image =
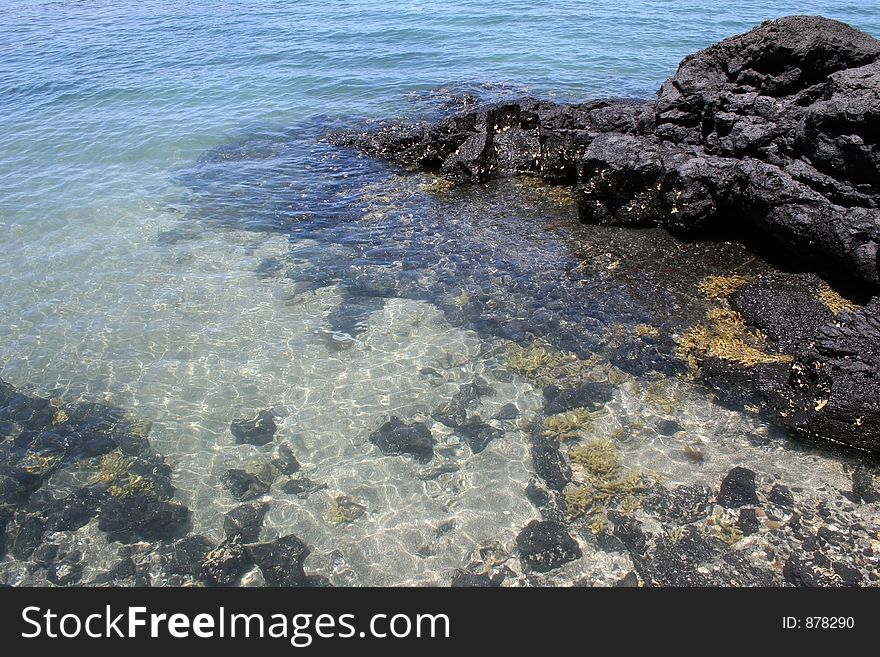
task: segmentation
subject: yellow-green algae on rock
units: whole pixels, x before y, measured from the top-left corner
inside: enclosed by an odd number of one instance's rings
[[[679,353],[695,370],[697,366],[696,357],[707,357],[730,361],[749,366],[765,363],[790,362],[794,359],[788,354],[771,353],[765,350],[766,338],[759,332],[748,328],[739,313],[727,308],[715,308],[709,310],[705,317],[706,321],[691,328],[679,338]]]
[[[568,453],[569,458],[575,468],[581,482],[570,485],[565,493],[565,497],[569,516],[573,519],[585,515],[596,515],[592,522],[598,527],[603,524],[599,516],[604,516],[609,506],[618,503],[630,511],[639,506],[637,495],[651,486],[657,478],[653,474],[637,471],[625,473],[619,449],[611,440],[601,439],[573,447]]]
[[[543,435],[550,438],[554,438],[561,441],[576,440],[582,437],[585,432],[589,430],[596,414],[582,408],[577,409],[545,417]]]
[[[709,276],[703,279],[698,285],[698,289],[706,296],[710,298],[726,298],[749,283],[753,278],[748,276],[734,275],[722,276]]]

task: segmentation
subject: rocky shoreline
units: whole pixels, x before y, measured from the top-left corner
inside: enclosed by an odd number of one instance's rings
[[[880,453],[880,300],[880,174],[880,41],[839,22],[819,17],[793,16],[765,23],[686,58],[675,75],[661,86],[656,101],[609,100],[567,105],[528,99],[469,110],[432,124],[414,125],[389,124],[366,132],[338,132],[330,141],[403,165],[438,172],[457,183],[477,183],[500,176],[525,175],[573,188],[581,219],[591,223],[665,227],[686,239],[737,239],[770,253],[785,273],[707,282],[719,307],[680,339],[682,358],[729,403],[742,403],[745,396],[758,394],[770,419],[803,435]]]

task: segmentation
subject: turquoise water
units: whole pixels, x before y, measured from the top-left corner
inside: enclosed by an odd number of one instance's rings
[[[108,401],[154,422],[151,439],[173,466],[178,499],[194,509],[194,530],[220,539],[223,512],[235,502],[219,493],[223,471],[263,454],[259,449],[231,445],[228,423],[238,412],[271,406],[281,419],[281,436],[329,491],[304,500],[277,494],[267,520],[266,535],[295,531],[316,548],[311,564],[338,584],[415,584],[440,582],[486,540],[505,544],[537,513],[522,494],[531,476],[527,432],[540,415],[541,393],[504,366],[504,339],[515,338],[512,320],[529,319],[554,346],[583,354],[610,348],[613,326],[647,323],[675,331],[704,310],[692,287],[702,275],[723,272],[727,257],[759,268],[732,245],[723,257],[690,246],[698,265],[683,266],[663,236],[624,237],[577,228],[566,201],[514,181],[490,186],[480,198],[463,191],[436,196],[432,178],[397,174],[319,142],[324,129],[357,121],[436,114],[458,92],[489,98],[527,94],[551,98],[650,97],[683,56],[771,17],[819,12],[880,36],[880,7],[874,2],[739,2],[734,9],[694,2],[361,2],[0,2],[0,277],[0,377],[47,397]],[[747,437],[773,431],[758,420],[716,407],[708,396],[680,378],[654,379],[626,371],[608,354],[594,374],[619,386],[618,395],[595,424],[596,436],[614,436],[624,429],[643,438],[628,445],[633,464],[662,470],[671,482],[700,481],[712,486],[752,442]],[[477,456],[437,426],[451,472],[432,478],[404,459],[379,459],[366,437],[387,414],[422,419],[477,375],[489,379],[495,392],[482,408],[485,418],[513,400],[523,413],[502,444]],[[838,463],[779,444],[749,455],[771,477],[848,485]],[[673,409],[709,457],[697,474],[675,444],[649,429]],[[657,238],[670,257],[662,266],[670,280],[661,294],[632,292],[650,276],[619,262],[626,253],[654,253]],[[536,316],[560,272],[577,269],[575,243],[602,262],[558,296],[549,319]],[[561,576],[559,584],[582,578],[605,584],[626,572],[618,557],[596,553],[592,562]],[[369,510],[364,519],[338,529],[325,521],[330,498],[342,494],[360,499]],[[95,573],[116,554],[96,529],[63,539],[82,543]],[[508,314],[468,316],[469,300],[482,294]],[[34,581],[7,558],[4,579],[14,583]],[[442,539],[431,538],[451,514],[460,519],[459,529]],[[426,560],[418,551],[433,540],[434,557]]]

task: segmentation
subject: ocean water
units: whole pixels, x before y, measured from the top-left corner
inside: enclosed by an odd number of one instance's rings
[[[547,98],[650,97],[685,55],[770,18],[797,13],[826,15],[880,36],[880,6],[869,0],[738,2],[735,10],[698,2],[370,2],[1,2],[0,19],[0,377],[25,391],[65,401],[106,401],[152,423],[151,443],[171,464],[177,499],[193,510],[193,532],[222,540],[222,514],[238,503],[222,488],[223,473],[271,454],[271,449],[234,444],[228,424],[240,414],[271,407],[279,421],[276,443],[288,444],[321,489],[305,497],[271,490],[264,540],[294,532],[313,548],[306,567],[339,585],[442,584],[490,547],[506,561],[518,530],[540,515],[523,492],[535,475],[527,437],[541,418],[542,390],[510,365],[510,346],[537,340],[591,362],[589,377],[616,386],[612,400],[591,420],[590,436],[617,440],[627,468],[657,471],[666,485],[701,483],[714,488],[732,465],[749,464],[767,485],[777,480],[813,491],[848,488],[848,459],[792,443],[752,415],[723,409],[708,392],[671,366],[675,337],[703,315],[707,306],[695,286],[707,274],[761,272],[768,266],[736,245],[683,245],[658,231],[633,232],[580,226],[566,194],[524,181],[500,181],[475,189],[450,190],[428,175],[400,173],[322,142],[326,130],[392,117],[429,117],[449,109],[464,91],[486,99],[529,94]],[[513,402],[519,417],[491,421],[505,436],[478,453],[432,417],[433,410],[476,379],[490,387],[473,408],[485,420]],[[430,467],[404,457],[383,456],[367,438],[390,416],[428,423],[438,444]],[[623,556],[594,547],[590,555],[562,569],[551,583],[613,583],[630,568]],[[83,552],[84,583],[113,564],[119,550],[93,524],[53,539]],[[44,583],[41,574],[7,556],[0,567],[6,583]],[[340,495],[356,500],[365,513],[351,523],[335,524],[327,515]],[[638,326],[662,337],[646,346],[630,338]],[[667,437],[655,425],[674,417],[683,430]],[[702,450],[697,466],[682,448]]]

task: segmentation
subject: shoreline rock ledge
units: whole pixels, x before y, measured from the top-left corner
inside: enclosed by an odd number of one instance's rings
[[[404,125],[390,123],[369,131],[332,134],[331,142],[407,166],[435,171],[458,183],[478,182],[501,176],[529,175],[573,187],[581,219],[590,223],[665,227],[682,237],[739,239],[749,244],[770,246],[798,269],[815,272],[849,286],[863,302],[880,292],[880,41],[845,24],[818,16],[790,16],[762,24],[748,32],[722,41],[684,59],[675,75],[663,84],[654,101],[602,100],[567,105],[528,98],[481,107],[428,124]],[[785,274],[746,284],[734,311],[747,327],[766,333],[767,350],[781,357],[743,364],[717,357],[708,350],[697,359],[719,391],[744,382],[767,400],[774,419],[802,433],[880,453],[880,298],[859,306],[847,305],[818,322],[812,301],[802,303],[806,290],[823,288],[808,274]]]

